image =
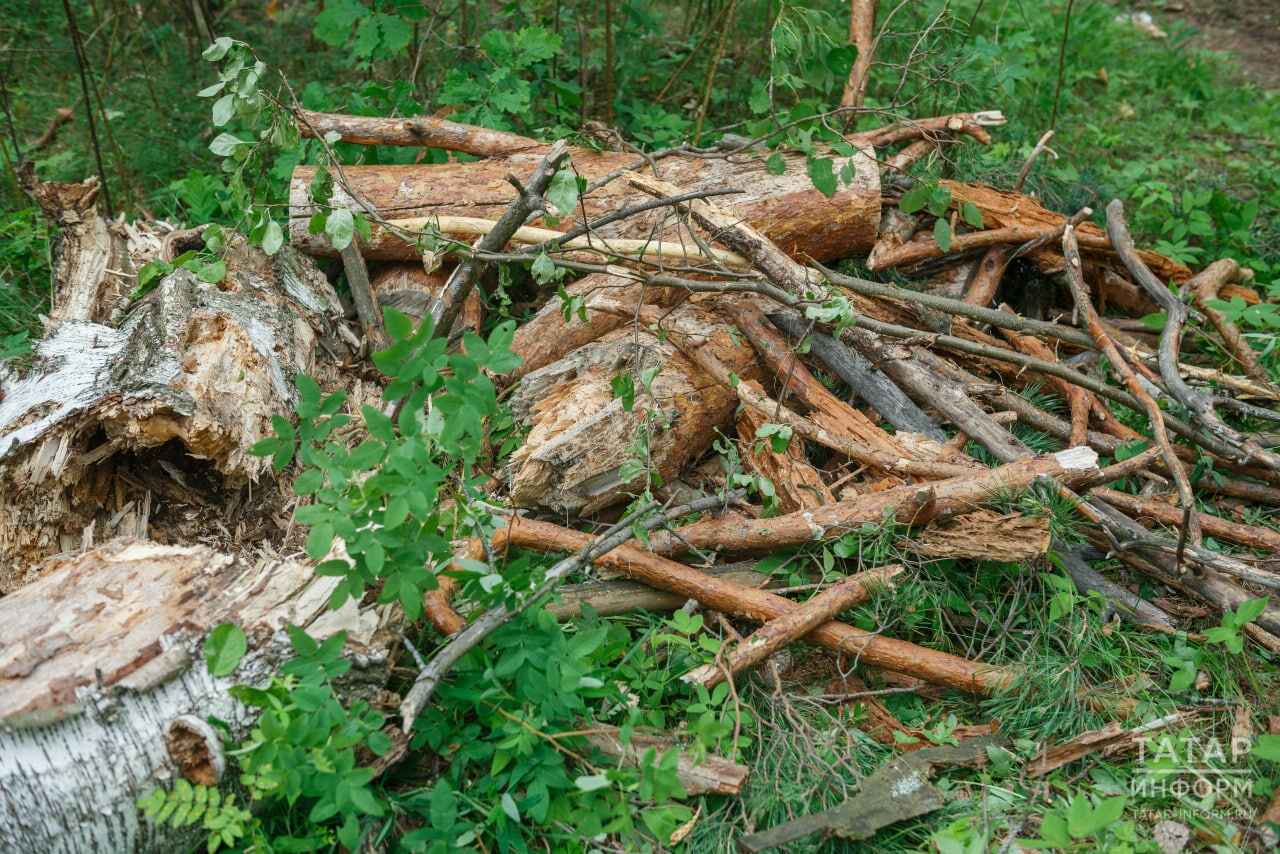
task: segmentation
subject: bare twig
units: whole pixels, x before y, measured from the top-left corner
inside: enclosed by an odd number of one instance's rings
[[[1164,415],[1157,404],[1140,382],[1102,324],[1089,298],[1088,290],[1083,278],[1081,261],[1073,227],[1068,226],[1063,237],[1063,248],[1067,280],[1080,316],[1110,362],[1114,371],[1126,385],[1149,419],[1151,430],[1166,466],[1175,479],[1184,513],[1184,523],[1179,543],[1177,558],[1180,566],[1185,538],[1189,536],[1193,545],[1200,545],[1202,538],[1190,483],[1174,452],[1166,431]]]
[[[476,249],[482,251],[497,251],[502,249],[515,231],[521,227],[531,212],[535,210],[554,175],[570,152],[565,140],[559,140],[551,146],[543,160],[494,228],[476,243]],[[486,264],[474,258],[458,266],[448,280],[437,305],[431,310],[434,324],[433,337],[447,336]]]

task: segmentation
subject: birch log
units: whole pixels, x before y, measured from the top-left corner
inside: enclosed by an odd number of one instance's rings
[[[300,625],[317,640],[346,629],[352,669],[340,688],[346,700],[375,699],[391,673],[386,659],[389,625],[399,614],[392,608],[349,605],[330,612],[326,603],[337,579],[314,575],[309,564],[286,560],[249,562],[203,547],[173,547],[137,540],[116,540],[71,559],[55,561],[39,580],[0,600],[0,850],[52,854],[188,851],[202,837],[198,827],[178,830],[153,826],[134,803],[157,786],[170,786],[177,776],[208,785],[234,780],[217,731],[204,722],[211,716],[228,723],[231,743],[246,738],[257,714],[226,694],[232,684],[266,685],[291,653],[285,624]],[[200,654],[204,638],[212,628],[230,620],[245,629],[250,650],[233,675],[213,679]]]
[[[272,524],[285,493],[250,486],[270,472],[270,460],[249,455],[248,448],[272,432],[271,416],[290,412],[296,399],[295,378],[300,372],[314,376],[324,389],[351,388],[354,401],[377,394],[339,368],[357,340],[343,323],[341,302],[311,260],[286,247],[270,258],[237,235],[223,252],[227,273],[218,283],[205,282],[179,267],[139,301],[122,294],[121,273],[100,258],[103,240],[116,241],[115,226],[103,225],[91,204],[92,184],[51,186],[37,182],[27,187],[39,198],[77,199],[74,211],[44,208],[61,232],[54,264],[60,278],[51,322],[28,370],[0,367],[0,592],[9,592],[30,581],[43,558],[121,535],[154,536],[169,542],[200,542],[219,531],[227,542],[242,521],[246,526],[235,539],[279,544],[284,527]],[[129,255],[127,242],[110,257]]]

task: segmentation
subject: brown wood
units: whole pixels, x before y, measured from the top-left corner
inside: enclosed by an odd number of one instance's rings
[[[922,406],[931,406],[951,422],[954,427],[968,435],[1001,460],[1007,462],[1030,453],[1024,444],[991,418],[958,387],[947,381],[925,361],[933,357],[930,351],[896,341],[888,342],[874,333],[858,327],[843,329],[842,339],[857,349]]]
[[[1273,382],[1265,371],[1260,368],[1257,354],[1232,322],[1226,320],[1223,313],[1210,307],[1207,303],[1221,298],[1221,291],[1225,285],[1238,283],[1243,275],[1240,266],[1234,259],[1226,258],[1212,263],[1189,281],[1188,288],[1194,296],[1196,306],[1210,321],[1222,338],[1228,350],[1249,375],[1269,386]]]
[[[755,408],[746,408],[739,414],[736,422],[739,452],[744,468],[772,482],[775,492],[779,510],[785,514],[835,503],[835,499],[820,475],[804,457],[802,447],[790,447],[780,453],[773,450],[768,440],[757,438],[758,432],[769,418]]]
[[[1013,250],[1010,245],[1002,244],[990,247],[983,256],[975,273],[964,292],[963,302],[988,307],[995,298],[1005,269]]]
[[[953,193],[952,211],[965,201],[975,205],[981,214],[984,228],[979,234],[997,230],[1018,228],[1027,240],[1050,233],[1068,221],[1069,217],[1046,209],[1035,199],[1024,194],[983,185],[945,180],[939,182]],[[1100,266],[1120,270],[1125,269],[1102,228],[1085,221],[1076,229],[1079,246],[1087,261]],[[1189,269],[1156,252],[1143,250],[1139,252],[1144,262],[1163,280],[1181,284],[1193,276]],[[1042,273],[1054,274],[1063,272],[1063,257],[1058,245],[1043,246],[1027,255]],[[976,239],[966,235],[961,235],[968,239]],[[954,245],[950,252],[957,251]]]
[[[673,343],[705,374],[735,392],[738,399],[772,422],[792,427],[796,434],[843,454],[860,463],[875,466],[891,473],[937,478],[950,477],[970,471],[967,467],[935,461],[918,461],[908,456],[901,456],[877,450],[834,433],[809,419],[798,415],[766,395],[756,381],[739,378],[708,349],[704,347],[701,336],[691,337],[667,326],[658,310],[648,306],[629,306],[601,301],[596,304],[602,310],[614,311],[623,316],[636,316],[647,326],[660,328]],[[714,318],[708,316],[699,326],[705,329],[715,328]]]
[[[1095,405],[1100,405],[1088,390],[1055,376],[1045,376],[1048,382],[1069,405],[1071,427],[1068,440],[1070,445],[1081,445],[1087,443],[1089,415]],[[1022,335],[1010,330],[1000,330],[1001,334],[1017,349],[1031,356],[1047,361],[1058,361],[1057,357],[1047,344],[1035,337]],[[1007,305],[1002,307],[1003,310],[1013,313]]]
[[[831,620],[844,611],[869,599],[874,588],[892,584],[892,579],[904,571],[902,565],[891,565],[843,578],[784,615],[763,625],[749,636],[733,644],[712,662],[693,669],[681,677],[684,682],[710,688],[724,681],[730,676],[759,663],[773,653]]]
[[[810,511],[767,519],[715,519],[696,522],[678,529],[679,538],[660,530],[651,535],[650,546],[655,553],[669,556],[683,554],[690,546],[704,550],[721,549],[728,552],[771,551],[812,541],[843,536],[851,527],[866,523],[879,524],[887,512],[899,511],[916,500],[921,486],[909,485],[869,494]],[[1052,454],[1024,459],[998,467],[930,483],[931,517],[942,517],[964,513],[985,500],[993,489],[1019,490],[1041,477],[1052,477],[1068,483],[1087,483],[1099,475],[1095,453],[1086,448],[1074,448]]]
[[[1015,668],[989,666],[830,621],[812,632],[805,639],[869,666],[891,670],[967,692],[988,696],[1014,683],[1020,674]],[[713,577],[630,545],[623,545],[597,559],[596,565],[619,569],[636,580],[692,598],[707,607],[756,622],[770,622],[801,607],[780,596]],[[592,541],[591,536],[552,524],[518,518],[495,534],[493,545],[496,551],[509,545],[545,551],[579,551]]]
[[[339,133],[343,142],[370,145],[410,146],[445,150],[479,156],[503,155],[526,149],[544,149],[546,144],[526,137],[454,122],[444,118],[429,116],[390,118],[323,113],[300,109],[295,111],[295,122],[303,138],[321,138],[330,133]]]
[[[728,309],[742,333],[748,337],[778,383],[810,410],[810,419],[821,427],[876,450],[901,458],[908,458],[913,455],[895,438],[860,411],[835,396],[804,366],[785,338],[779,333],[757,304],[747,299],[729,304]]]
[[[1206,535],[1245,546],[1273,553],[1280,550],[1280,533],[1262,527],[1243,524],[1207,513],[1198,513],[1201,527]],[[1120,492],[1104,487],[1095,487],[1090,492],[1140,522],[1148,520],[1175,527],[1182,525],[1183,511],[1159,500]]]
[[[672,157],[659,162],[664,179],[689,191],[732,188],[744,191],[724,198],[724,207],[761,230],[789,253],[829,260],[867,252],[875,240],[880,211],[879,172],[870,156],[852,158],[858,173],[852,186],[842,186],[829,198],[814,188],[805,169],[805,155],[785,152],[786,169],[777,176],[766,171],[763,158],[742,162]],[[342,170],[349,190],[340,183],[334,189],[333,204],[360,209],[348,192],[354,193],[386,219],[440,216],[463,216],[497,220],[517,196],[506,175],[526,183],[546,152],[542,147],[471,163],[349,166]],[[306,226],[314,210],[307,192],[316,167],[300,166],[294,172],[290,187],[290,244],[310,254],[332,257],[335,253],[326,235],[311,235]],[[583,214],[589,221],[647,199],[623,181],[612,181],[584,197],[580,209],[553,226],[562,231],[581,224]],[[573,170],[591,182],[635,162],[635,155],[571,148]],[[418,250],[374,223],[372,238],[361,246],[366,259],[407,260],[417,258]],[[603,237],[645,238],[664,223],[670,211],[656,209],[601,228]]]
[[[857,53],[841,98],[841,106],[855,108],[862,107],[868,82],[875,39],[875,22],[878,10],[879,0],[851,0],[851,18],[849,38],[849,44],[856,47]]]
[[[950,522],[931,525],[903,543],[903,547],[911,553],[927,558],[951,558],[1011,562],[1029,561],[1042,556],[1048,552],[1051,542],[1048,517],[1017,514],[1000,515],[990,511],[978,511],[957,517]]]

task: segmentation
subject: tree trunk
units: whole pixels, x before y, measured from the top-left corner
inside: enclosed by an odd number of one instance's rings
[[[219,733],[204,721],[212,716],[228,724],[230,742],[246,739],[257,713],[226,694],[233,684],[267,685],[291,653],[284,625],[297,624],[318,640],[345,629],[354,666],[340,687],[344,700],[375,700],[389,676],[387,627],[399,612],[388,606],[362,607],[351,601],[339,611],[329,611],[326,604],[337,579],[314,575],[310,563],[287,560],[245,561],[203,546],[177,547],[122,538],[51,566],[39,580],[0,600],[0,849],[17,852],[169,852],[189,849],[202,835],[197,826],[177,830],[150,824],[135,806],[136,799],[158,786],[169,786],[180,774],[193,783],[234,785]],[[212,678],[200,652],[210,629],[230,620],[243,628],[249,639],[249,652],[231,676]]]
[[[381,395],[378,389],[346,375],[339,367],[358,341],[343,322],[341,301],[310,260],[286,247],[269,258],[237,235],[224,253],[227,275],[212,285],[182,267],[164,277],[152,291],[130,305],[118,267],[126,240],[91,207],[92,185],[50,185],[32,181],[28,188],[40,199],[76,200],[74,210],[45,209],[62,228],[56,262],[59,283],[48,336],[35,346],[35,363],[23,376],[6,369],[0,377],[0,592],[9,592],[31,580],[44,558],[120,535],[150,537],[169,543],[209,542],[217,536],[227,550],[282,547],[288,522],[275,522],[288,495],[281,490],[251,487],[270,473],[270,459],[249,455],[250,446],[272,433],[271,417],[289,412],[297,399],[293,381],[300,372],[314,376],[325,389],[350,388],[353,406]],[[154,254],[160,251],[160,240],[142,241]],[[104,241],[115,247],[103,261]]]

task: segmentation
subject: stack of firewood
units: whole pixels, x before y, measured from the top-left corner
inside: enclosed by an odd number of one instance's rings
[[[1080,589],[1099,591],[1125,619],[1168,632],[1178,618],[1092,570],[1086,550],[1055,547],[1047,519],[984,509],[993,493],[1040,485],[1076,506],[1092,547],[1164,586],[1223,610],[1280,589],[1280,576],[1254,554],[1276,550],[1280,533],[1243,521],[1247,507],[1280,505],[1280,460],[1271,435],[1238,426],[1271,419],[1280,394],[1242,332],[1211,306],[1219,297],[1259,301],[1238,263],[1220,260],[1197,273],[1132,243],[1119,202],[1107,205],[1105,229],[1090,222],[1091,210],[1057,214],[1022,192],[943,180],[944,211],[902,211],[915,160],[968,138],[984,144],[1000,114],[976,113],[905,122],[847,137],[842,183],[830,197],[813,188],[802,152],[765,152],[749,139],[643,155],[554,145],[434,119],[378,119],[299,113],[303,134],[362,143],[443,148],[480,157],[465,163],[334,168],[334,202],[367,214],[373,234],[341,252],[310,230],[312,167],[299,167],[291,183],[290,246],[270,259],[241,239],[229,245],[226,278],[212,285],[179,268],[141,300],[129,296],[139,266],[201,244],[199,231],[150,234],[97,216],[94,184],[60,185],[25,177],[28,190],[61,230],[54,312],[30,367],[0,375],[0,746],[0,787],[34,813],[57,814],[66,797],[95,800],[95,821],[139,833],[135,814],[109,809],[177,760],[148,727],[213,712],[243,732],[220,683],[188,665],[205,632],[229,618],[245,625],[264,672],[277,660],[285,621],[325,634],[343,628],[381,680],[394,610],[362,606],[324,615],[330,579],[308,577],[291,511],[298,499],[246,450],[272,432],[271,417],[292,412],[292,375],[306,372],[328,390],[346,388],[352,410],[380,400],[381,387],[366,358],[382,337],[379,307],[445,320],[448,334],[482,327],[492,266],[546,257],[578,278],[540,289],[514,339],[522,367],[496,379],[528,435],[495,472],[488,501],[510,515],[487,550],[473,543],[463,552],[479,558],[508,546],[582,555],[561,577],[591,561],[627,578],[562,587],[564,619],[588,601],[602,615],[689,601],[763,625],[688,679],[710,686],[801,638],[883,670],[986,696],[1017,683],[1021,673],[856,629],[834,618],[904,571],[902,566],[866,567],[801,604],[765,588],[771,580],[734,561],[837,538],[890,517],[905,529],[904,555],[1029,562],[1056,548]],[[447,572],[426,604],[431,623],[459,644],[475,644],[501,615],[467,613]],[[23,750],[53,750],[44,778],[128,743],[137,760],[129,767],[67,776],[65,791],[29,786]],[[552,211],[537,189],[558,166],[574,170],[586,186],[574,212]],[[771,483],[770,507],[729,480],[712,445],[728,435],[744,470]],[[653,484],[644,547],[617,533],[623,507]],[[1253,641],[1280,652],[1280,607],[1272,603],[1246,628]],[[824,267],[853,257],[910,285],[871,282]],[[1059,450],[1036,454],[1009,429],[1016,421],[1056,440]],[[309,255],[346,271],[354,300],[344,301]],[[0,829],[38,839],[31,826],[0,808]],[[1037,405],[1028,389],[1061,399],[1063,418]],[[617,377],[633,377],[634,401],[616,394]],[[1225,370],[1200,345],[1207,339],[1228,355]],[[1139,319],[1162,310],[1167,322],[1155,333]],[[643,470],[632,464],[643,436]]]

